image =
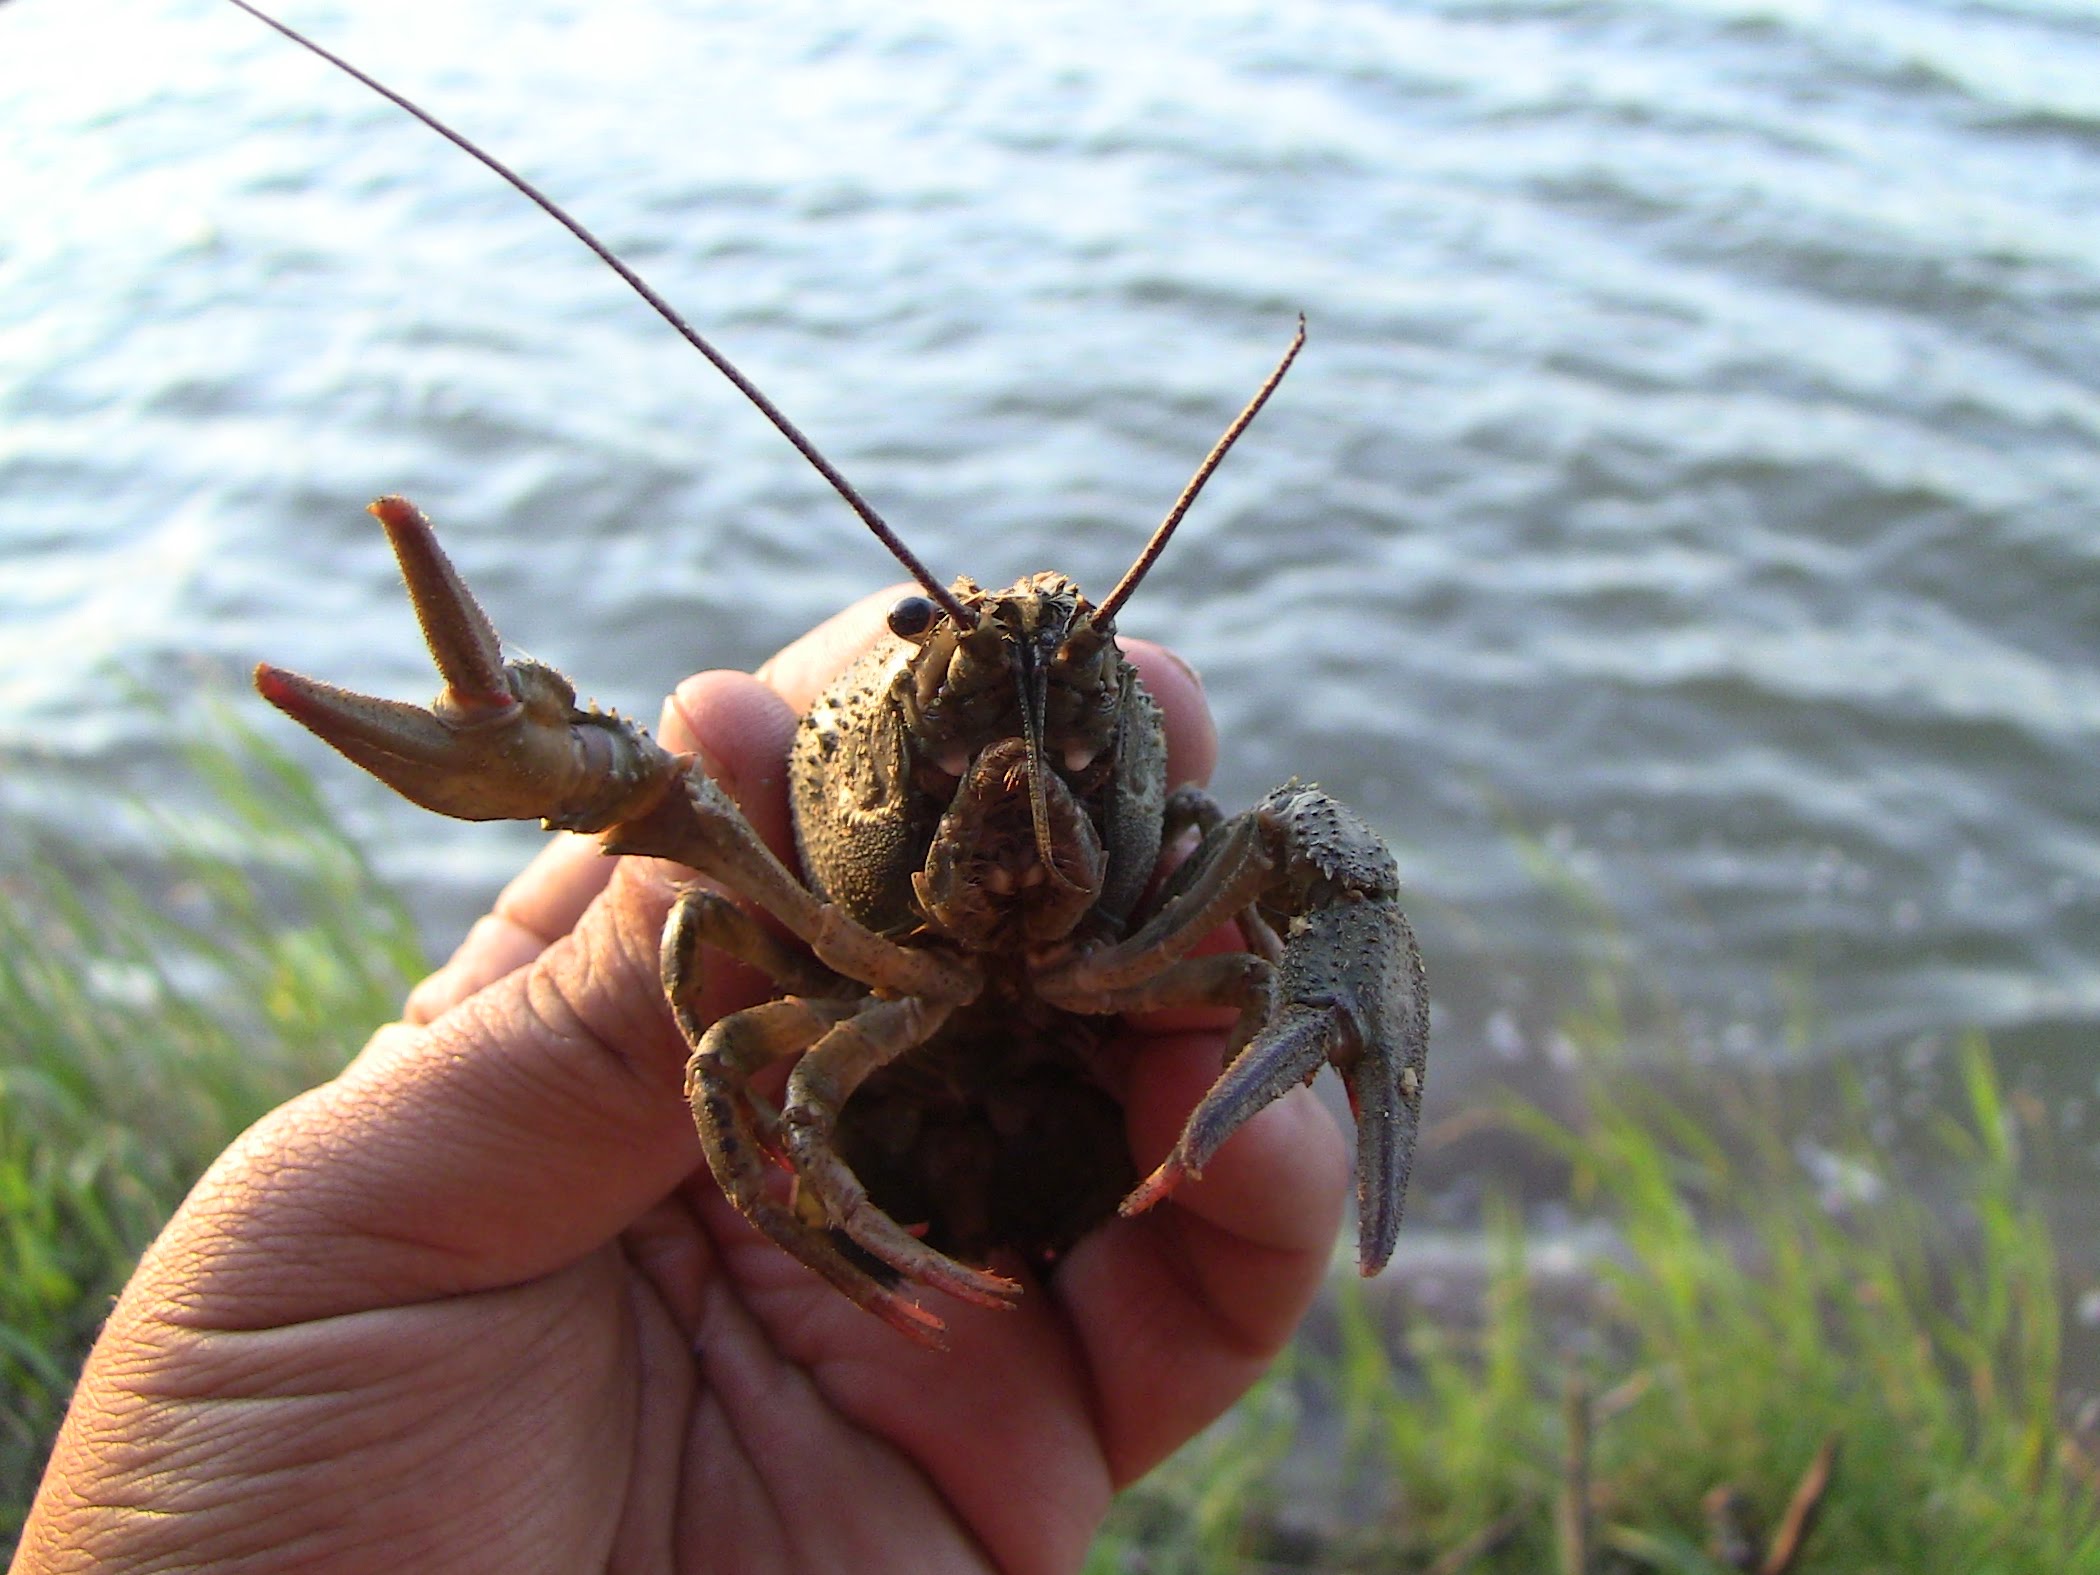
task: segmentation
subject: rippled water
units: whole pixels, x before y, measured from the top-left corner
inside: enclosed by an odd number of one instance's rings
[[[1525,828],[1602,898],[1710,1049],[1777,1055],[1793,983],[1819,1004],[1813,1045],[1897,1069],[1917,1038],[1982,1024],[2078,1108],[2094,1091],[2100,995],[2100,9],[2068,0],[1204,5],[1092,0],[1021,8],[829,1],[367,4],[293,16],[523,167],[622,250],[792,412],[940,572],[996,580],[1052,565],[1105,589],[1306,312],[1312,343],[1123,622],[1177,644],[1204,671],[1228,744],[1221,794],[1241,804],[1290,773],[1314,775],[1388,830],[1416,889],[1442,1020],[1439,1077],[1533,1044],[1608,938],[1547,897],[1512,828]],[[432,684],[365,499],[401,489],[428,507],[510,637],[636,712],[697,665],[744,665],[895,570],[771,430],[545,218],[388,106],[212,0],[13,0],[0,10],[0,727],[11,813],[99,834],[79,791],[166,759],[166,718],[108,683],[108,662],[180,689],[266,657],[360,687],[420,698]],[[384,800],[316,751],[317,763],[445,933],[460,926],[533,837],[444,824]]]

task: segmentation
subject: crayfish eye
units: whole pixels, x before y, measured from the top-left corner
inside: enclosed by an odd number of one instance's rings
[[[895,636],[909,640],[922,636],[934,625],[941,611],[931,599],[918,595],[909,595],[900,599],[890,610],[887,616],[888,627]]]

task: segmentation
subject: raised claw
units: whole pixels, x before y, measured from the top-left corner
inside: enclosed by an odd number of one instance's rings
[[[552,827],[597,829],[644,813],[680,774],[680,762],[619,716],[576,709],[574,687],[556,670],[527,661],[504,663],[496,631],[442,550],[426,517],[404,498],[385,496],[369,507],[387,532],[444,688],[428,709],[358,693],[260,663],[253,678],[260,695],[357,764],[420,806],[464,820],[542,819]]]

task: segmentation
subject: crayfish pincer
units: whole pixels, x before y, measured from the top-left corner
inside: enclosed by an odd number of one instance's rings
[[[459,819],[525,818],[601,836],[608,852],[669,858],[704,878],[675,902],[661,945],[666,1001],[691,1047],[686,1086],[707,1161],[726,1195],[767,1236],[861,1305],[916,1339],[937,1344],[944,1324],[909,1294],[916,1284],[983,1306],[1010,1306],[1020,1284],[986,1266],[1002,1252],[1044,1270],[1102,1220],[1151,1208],[1196,1175],[1250,1116],[1330,1062],[1341,1071],[1356,1118],[1360,1267],[1375,1273],[1394,1249],[1422,1096],[1429,1024],[1425,981],[1389,851],[1358,817],[1315,787],[1292,781],[1230,819],[1199,789],[1169,783],[1161,713],[1117,643],[1116,617],[1223,456],[1284,377],[1305,329],[1205,460],[1136,563],[1097,605],[1060,573],[1037,573],[1001,590],[937,581],[784,415],[625,268],[614,265],[815,464],[920,585],[890,611],[889,633],[816,700],[792,741],[789,779],[800,871],[777,859],[717,783],[619,716],[578,708],[569,680],[540,663],[504,660],[498,636],[411,503],[388,497],[371,506],[391,540],[445,688],[429,709],[368,697],[265,666],[255,676],[264,697],[413,801]],[[1158,1169],[1136,1176],[1104,1058],[1114,1016],[1193,1004],[1233,1010],[1226,1067]],[[779,985],[779,999],[708,1022],[697,1008],[699,958],[711,946],[754,966]],[[588,233],[486,154],[468,148],[609,258]],[[1237,919],[1246,951],[1199,954],[1198,942]],[[1162,881],[1160,859],[1194,833],[1195,849]],[[784,1094],[763,1098],[761,1073],[787,1065]]]

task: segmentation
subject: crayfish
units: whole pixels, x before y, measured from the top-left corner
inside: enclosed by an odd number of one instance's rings
[[[860,515],[921,587],[890,609],[889,632],[814,703],[791,745],[790,782],[800,872],[775,857],[720,785],[619,716],[578,706],[573,685],[549,666],[504,658],[498,636],[413,504],[392,496],[371,506],[390,538],[445,688],[428,710],[357,694],[265,665],[255,675],[263,696],[412,801],[458,819],[524,819],[601,836],[606,851],[676,860],[702,878],[675,902],[661,945],[665,997],[691,1048],[686,1084],[705,1157],[724,1192],[759,1230],[862,1306],[918,1340],[937,1344],[944,1324],[909,1293],[916,1284],[985,1306],[1010,1306],[1021,1284],[986,1265],[1003,1251],[1045,1270],[1102,1220],[1151,1208],[1203,1167],[1249,1116],[1330,1062],[1342,1072],[1356,1119],[1359,1265],[1369,1275],[1392,1254],[1418,1121],[1429,1031],[1426,983],[1390,853],[1359,817],[1315,787],[1291,781],[1229,819],[1199,788],[1169,784],[1161,714],[1117,644],[1116,618],[1217,464],[1283,378],[1305,329],[1214,448],[1130,571],[1096,604],[1063,574],[1039,573],[998,591],[934,578],[865,500],[761,392],[583,227],[491,156],[298,33],[233,0],[455,141],[570,228],[733,382]],[[1158,1168],[1138,1178],[1099,1057],[1115,1015],[1192,1004],[1233,1010],[1226,1067]],[[780,998],[707,1023],[695,1003],[700,955],[713,946],[774,979]],[[1247,950],[1202,954],[1197,943],[1237,918]],[[754,1078],[792,1062],[779,1100],[760,1097]],[[1159,862],[1194,834],[1195,849],[1162,878]]]

